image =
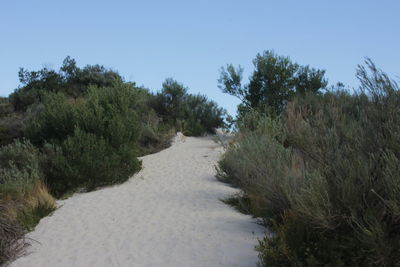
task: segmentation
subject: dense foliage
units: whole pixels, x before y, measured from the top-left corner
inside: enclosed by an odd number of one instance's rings
[[[29,112],[24,113],[22,112],[18,112],[14,111],[14,107],[10,102],[8,98],[0,98],[0,146],[5,145],[12,143],[14,139],[18,139],[23,138],[24,134],[24,128],[25,122],[29,120],[31,116]]]
[[[219,81],[219,86],[224,92],[237,97],[243,101],[239,107],[240,115],[251,109],[267,110],[273,114],[280,113],[285,106],[285,104],[295,96],[300,94],[303,95],[307,93],[318,93],[327,86],[327,81],[325,77],[325,71],[304,66],[292,62],[289,57],[279,56],[272,51],[266,51],[261,54],[257,54],[256,58],[253,61],[254,69],[249,79],[249,83],[242,85],[242,76],[243,70],[240,66],[236,68],[231,64],[228,64],[226,68],[221,69]]]
[[[124,181],[141,167],[136,156],[157,151],[168,146],[171,137],[175,131],[182,131],[188,135],[202,135],[224,125],[225,111],[204,96],[189,94],[187,88],[172,79],[167,79],[159,93],[153,95],[148,89],[137,87],[133,82],[125,82],[119,74],[100,65],[77,67],[75,60],[67,56],[58,72],[44,68],[38,71],[28,71],[20,68],[19,77],[22,85],[8,98],[0,99],[0,144],[5,145],[12,143],[16,139],[28,138],[41,152],[43,169],[41,178],[48,184],[52,193],[58,196],[81,187],[88,189]]]
[[[40,151],[27,141],[16,141],[6,146],[0,147],[0,246],[0,264],[13,259],[22,253],[23,249],[26,245],[23,235],[25,230],[31,230],[43,216],[48,215],[55,207],[55,201],[48,192],[41,179],[42,175],[40,164]]]
[[[172,79],[166,79],[161,92],[154,94],[132,82],[125,82],[118,73],[98,65],[89,65],[79,69],[74,60],[67,56],[58,72],[45,68],[38,71],[28,71],[20,68],[19,75],[21,86],[7,98],[0,98],[0,264],[19,256],[25,245],[23,237],[24,230],[32,230],[41,218],[49,214],[55,207],[55,203],[47,188],[53,196],[60,197],[78,190],[92,190],[98,187],[118,183],[125,181],[141,168],[138,156],[158,151],[169,146],[171,138],[178,130],[190,135],[201,135],[213,132],[215,128],[223,126],[225,113],[215,102],[208,100],[205,96],[189,94],[185,87]]]
[[[208,100],[204,95],[194,95],[188,94],[188,89],[173,79],[169,78],[163,83],[161,92],[156,95],[152,103],[152,106],[165,122],[187,135],[192,136],[198,136],[208,132],[209,133],[214,133],[215,129],[224,125],[223,119],[226,112],[213,101]]]
[[[95,187],[124,181],[140,168],[140,163],[137,158],[137,140],[141,129],[134,108],[138,100],[133,87],[119,82],[110,87],[91,87],[84,99],[70,100],[62,94],[50,94],[45,97],[43,103],[43,109],[35,118],[28,129],[28,136],[35,145],[42,147],[49,155],[46,170],[46,181],[54,193],[58,195],[82,186],[88,189],[93,189]]]
[[[219,165],[220,178],[233,183],[243,189],[243,195],[237,203],[250,213],[262,217],[274,234],[265,237],[258,247],[261,264],[265,266],[398,266],[400,262],[400,178],[399,174],[400,158],[400,88],[371,62],[367,61],[367,66],[359,66],[357,74],[362,86],[358,92],[351,94],[342,90],[318,94],[311,93],[296,97],[287,104],[280,117],[273,117],[256,111],[248,112],[239,124],[239,132],[236,143],[229,148]]]
[[[45,68],[38,71],[31,71],[21,68],[18,74],[22,86],[15,90],[15,92],[11,94],[9,98],[15,109],[19,111],[28,109],[27,108],[36,102],[40,101],[44,94],[50,92],[59,93],[63,93],[67,96],[75,98],[81,96],[87,92],[88,88],[92,85],[99,87],[105,87],[110,86],[117,81],[122,81],[122,77],[116,72],[99,65],[89,65],[82,68],[77,67],[75,60],[68,57],[63,62],[63,64],[58,72]]]

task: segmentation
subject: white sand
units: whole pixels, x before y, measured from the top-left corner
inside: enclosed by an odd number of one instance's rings
[[[219,200],[235,192],[235,189],[217,181],[215,177],[215,165],[222,151],[221,147],[209,137],[197,138],[178,136],[173,146],[156,154],[143,157],[143,170],[124,184],[88,193],[78,194],[59,203],[61,207],[52,215],[41,220],[35,231],[27,236],[39,242],[31,244],[30,254],[15,261],[11,266],[43,266],[58,267],[91,266],[95,267],[104,266],[203,266],[255,266],[257,261],[257,252],[253,249],[264,230],[251,217],[241,214]]]

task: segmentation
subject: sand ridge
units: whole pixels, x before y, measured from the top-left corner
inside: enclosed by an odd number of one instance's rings
[[[178,135],[171,147],[158,153],[142,157],[143,169],[123,184],[88,193],[76,194],[70,198],[59,202],[60,208],[51,216],[42,219],[34,231],[27,236],[35,240],[29,250],[30,254],[13,262],[11,266],[53,266],[57,267],[88,266],[191,266],[255,266],[257,261],[257,253],[254,249],[258,238],[262,238],[264,229],[249,216],[241,214],[219,200],[237,191],[215,179],[215,165],[223,150],[211,137],[192,138]]]

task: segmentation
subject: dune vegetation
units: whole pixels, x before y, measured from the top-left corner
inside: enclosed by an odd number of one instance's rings
[[[225,111],[214,102],[201,95],[188,94],[188,88],[170,78],[165,81],[160,91],[155,93],[132,82],[126,82],[117,72],[98,65],[89,65],[79,69],[74,59],[67,57],[58,71],[44,68],[38,71],[19,70],[20,86],[7,98],[0,98],[0,264],[10,261],[23,253],[25,247],[24,232],[32,230],[42,217],[46,216],[56,209],[55,198],[67,196],[76,191],[89,191],[100,187],[124,182],[141,168],[140,156],[158,151],[169,146],[170,138],[179,130],[187,135],[198,136],[208,133],[213,133],[215,128],[224,126]]]
[[[340,84],[328,87],[323,71],[293,63],[289,58],[268,51],[258,55],[254,61],[255,68],[248,84],[241,85],[241,69],[229,65],[221,71],[220,87],[226,92],[242,99],[237,122],[235,142],[229,146],[218,167],[219,179],[237,186],[243,192],[225,201],[242,211],[261,218],[270,231],[257,247],[260,266],[398,266],[400,262],[400,178],[399,174],[400,148],[400,87],[368,59],[357,70],[357,77],[361,83],[359,89],[350,91]]]
[[[350,89],[341,84],[329,85],[324,71],[293,62],[289,57],[280,56],[272,51],[264,51],[253,60],[254,68],[247,83],[243,83],[243,68],[228,65],[220,70],[219,88],[225,93],[238,97],[241,101],[234,124],[235,137],[218,163],[217,178],[238,188],[241,192],[224,201],[234,206],[240,211],[260,218],[269,231],[257,246],[260,266],[398,266],[400,262],[400,153],[400,87],[369,59],[357,67],[358,89]],[[122,183],[141,169],[140,157],[167,148],[172,137],[178,130],[189,136],[200,136],[214,131],[231,120],[223,109],[203,95],[192,95],[185,86],[171,78],[165,80],[160,91],[154,92],[126,81],[117,72],[98,65],[90,65],[80,68],[72,58],[67,57],[58,71],[44,68],[38,71],[19,70],[20,85],[8,98],[0,98],[0,265],[8,262],[23,254],[27,243],[23,234],[34,229],[41,218],[50,214],[57,208],[56,199],[114,184]]]

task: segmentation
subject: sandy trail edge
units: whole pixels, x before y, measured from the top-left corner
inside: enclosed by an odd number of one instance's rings
[[[122,266],[256,266],[257,254],[254,247],[265,230],[250,217],[239,213],[219,200],[235,192],[235,189],[217,181],[215,177],[215,165],[222,151],[221,146],[215,143],[211,137],[195,138],[178,136],[171,147],[156,154],[143,157],[143,170],[123,184],[88,193],[78,194],[64,201],[58,201],[61,207],[52,216],[42,219],[35,231],[27,235],[38,242],[31,245],[30,254],[15,261],[11,266],[55,266],[59,267],[68,266]]]

